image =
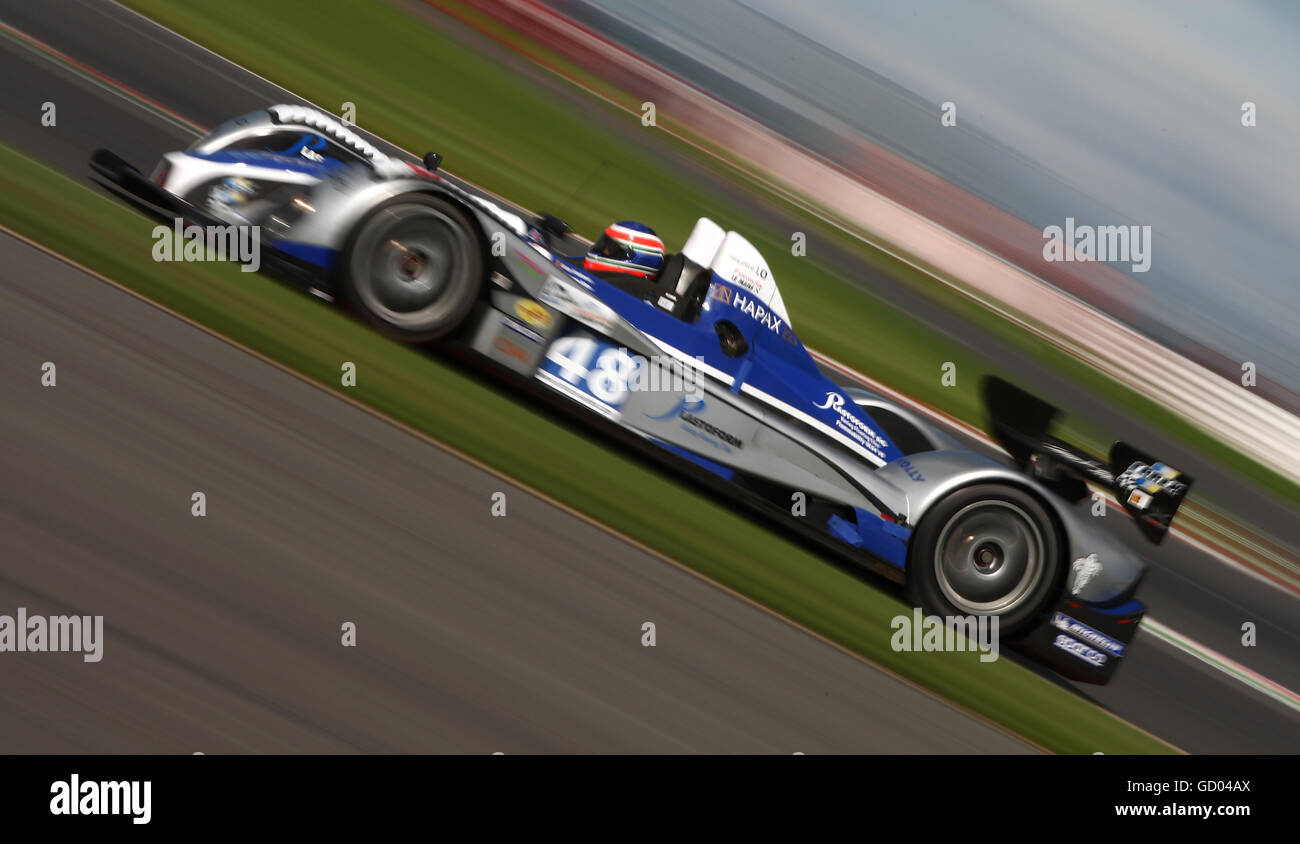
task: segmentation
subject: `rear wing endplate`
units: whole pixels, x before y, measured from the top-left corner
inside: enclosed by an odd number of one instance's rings
[[[1088,495],[1087,481],[1096,482],[1111,491],[1134,520],[1142,534],[1155,545],[1162,541],[1178,508],[1190,489],[1192,478],[1125,442],[1117,441],[1112,445],[1107,461],[1100,460],[1052,436],[1048,432],[1060,410],[1000,378],[989,376],[982,383],[982,396],[991,421],[992,435],[1024,471],[1030,472],[1042,483],[1069,500],[1077,502]]]

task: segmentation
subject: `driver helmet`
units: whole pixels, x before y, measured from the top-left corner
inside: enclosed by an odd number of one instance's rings
[[[647,278],[654,276],[662,269],[664,262],[664,244],[651,228],[638,222],[624,221],[611,224],[595,242],[584,258],[583,268],[589,270],[618,273]]]

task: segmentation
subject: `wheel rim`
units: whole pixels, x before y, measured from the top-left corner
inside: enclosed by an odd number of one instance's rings
[[[940,536],[935,550],[934,567],[940,589],[951,604],[963,612],[978,615],[1001,615],[1016,609],[1026,601],[1042,578],[1045,567],[1045,544],[1042,532],[1033,518],[1015,503],[1001,501],[981,501],[967,505],[950,518]]]
[[[396,326],[416,328],[440,321],[455,305],[456,296],[451,294],[456,271],[465,259],[466,238],[459,226],[436,209],[422,206],[404,206],[385,210],[386,223],[375,228],[369,239],[369,248],[364,251],[357,293],[367,308],[378,317]]]

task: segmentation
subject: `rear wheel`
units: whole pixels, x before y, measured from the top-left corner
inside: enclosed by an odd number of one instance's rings
[[[1059,590],[1062,571],[1059,542],[1053,521],[1045,508],[1032,494],[1008,485],[984,484],[959,490],[937,504],[922,520],[912,540],[908,568],[908,593],[927,611],[946,616],[999,616],[1000,633],[1008,636],[1025,627]]]
[[[417,195],[404,197],[376,209],[359,224],[344,257],[342,289],[351,307],[387,334],[409,343],[426,343],[444,336],[461,325],[481,293],[484,273],[482,251],[471,220],[457,205],[438,197]]]

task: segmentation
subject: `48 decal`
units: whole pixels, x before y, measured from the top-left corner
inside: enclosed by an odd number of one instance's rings
[[[640,367],[643,360],[627,350],[588,336],[564,336],[553,342],[548,350],[543,368],[605,404],[617,408],[626,400],[629,384]]]

